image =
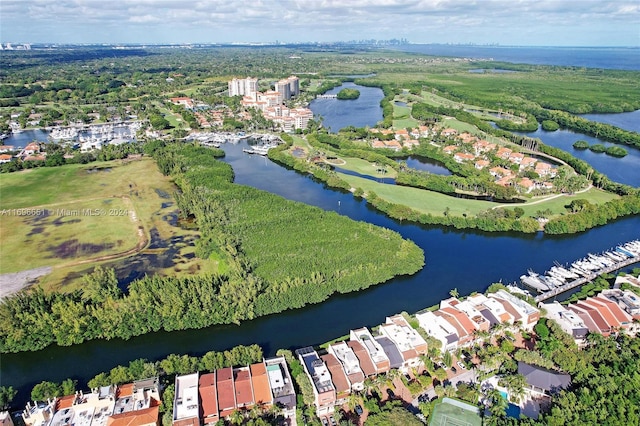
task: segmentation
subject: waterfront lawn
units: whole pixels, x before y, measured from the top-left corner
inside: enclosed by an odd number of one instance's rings
[[[497,204],[485,201],[471,200],[450,196],[435,192],[416,188],[379,183],[368,179],[352,176],[340,173],[340,178],[346,181],[354,188],[361,188],[366,193],[373,191],[381,198],[390,203],[404,205],[422,213],[427,213],[438,216],[443,216],[446,208],[450,208],[448,214],[454,216],[475,215],[496,205]]]
[[[549,209],[554,216],[567,213],[566,206],[575,200],[582,199],[586,200],[592,204],[601,204],[619,198],[619,196],[596,188],[592,188],[585,192],[571,195],[562,195],[558,197],[551,197],[545,201],[539,202],[538,200],[534,199],[520,206],[525,211],[525,215],[535,217],[537,212]],[[511,207],[513,206],[505,205],[505,207]]]
[[[338,157],[346,162],[338,167],[344,169],[356,172],[363,175],[371,176],[377,178],[395,178],[397,174],[396,170],[390,167],[386,167],[385,169],[388,173],[382,173],[378,172],[379,169],[380,168],[368,161],[363,159],[347,157]]]
[[[448,207],[448,215],[462,217],[463,215],[472,216],[492,208],[508,208],[521,207],[525,212],[525,216],[536,217],[538,212],[549,209],[552,217],[567,213],[565,206],[574,200],[584,199],[593,204],[601,204],[620,197],[616,195],[594,188],[583,193],[571,195],[563,195],[556,197],[550,197],[542,201],[534,199],[523,204],[498,204],[486,201],[465,199],[416,188],[379,183],[368,179],[348,175],[340,173],[340,178],[346,181],[354,188],[361,188],[366,193],[373,191],[381,198],[390,203],[404,205],[422,213],[427,213],[437,216],[443,216],[445,211]]]

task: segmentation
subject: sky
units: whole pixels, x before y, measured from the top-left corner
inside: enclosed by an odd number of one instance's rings
[[[405,38],[412,43],[496,44],[518,46],[640,46],[640,0],[0,0],[0,43],[217,43],[246,42],[269,43],[348,41],[352,40]]]

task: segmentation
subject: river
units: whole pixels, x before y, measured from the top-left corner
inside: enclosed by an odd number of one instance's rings
[[[263,157],[245,154],[246,141],[236,145],[224,144],[225,160],[234,167],[236,182],[269,191],[290,199],[338,212],[355,220],[364,221],[391,229],[414,241],[425,251],[426,265],[419,273],[409,277],[400,277],[357,293],[333,296],[324,303],[248,321],[240,325],[213,326],[206,329],[153,333],[128,340],[92,341],[69,347],[52,346],[37,352],[1,355],[0,375],[3,386],[12,386],[20,392],[14,401],[19,405],[26,403],[32,386],[43,380],[59,382],[69,377],[78,380],[81,388],[96,374],[137,358],[156,360],[164,358],[170,353],[200,355],[210,350],[223,350],[241,344],[260,344],[267,355],[273,355],[278,348],[293,348],[321,343],[345,334],[352,328],[381,324],[386,316],[403,311],[413,312],[436,304],[456,287],[461,295],[484,290],[493,282],[514,282],[528,269],[540,272],[547,270],[554,262],[567,263],[582,257],[589,252],[600,252],[622,242],[640,238],[640,217],[628,218],[572,236],[523,235],[514,233],[487,233],[397,222],[370,208],[365,201],[356,199],[352,194],[329,189],[311,177],[280,166]]]

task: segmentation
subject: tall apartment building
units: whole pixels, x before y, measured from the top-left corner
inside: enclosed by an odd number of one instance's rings
[[[295,76],[291,76],[285,79],[278,81],[275,85],[275,91],[279,92],[284,100],[287,100],[299,95],[299,78]]]
[[[246,77],[248,78],[242,79],[234,78],[228,82],[228,91],[230,97],[235,96],[239,96],[252,95],[258,91],[258,79],[256,78]]]

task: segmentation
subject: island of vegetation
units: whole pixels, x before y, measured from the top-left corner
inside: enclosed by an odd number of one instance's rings
[[[344,88],[339,91],[337,95],[337,99],[344,100],[349,100],[358,99],[360,95],[360,91],[356,89],[346,88]]]

